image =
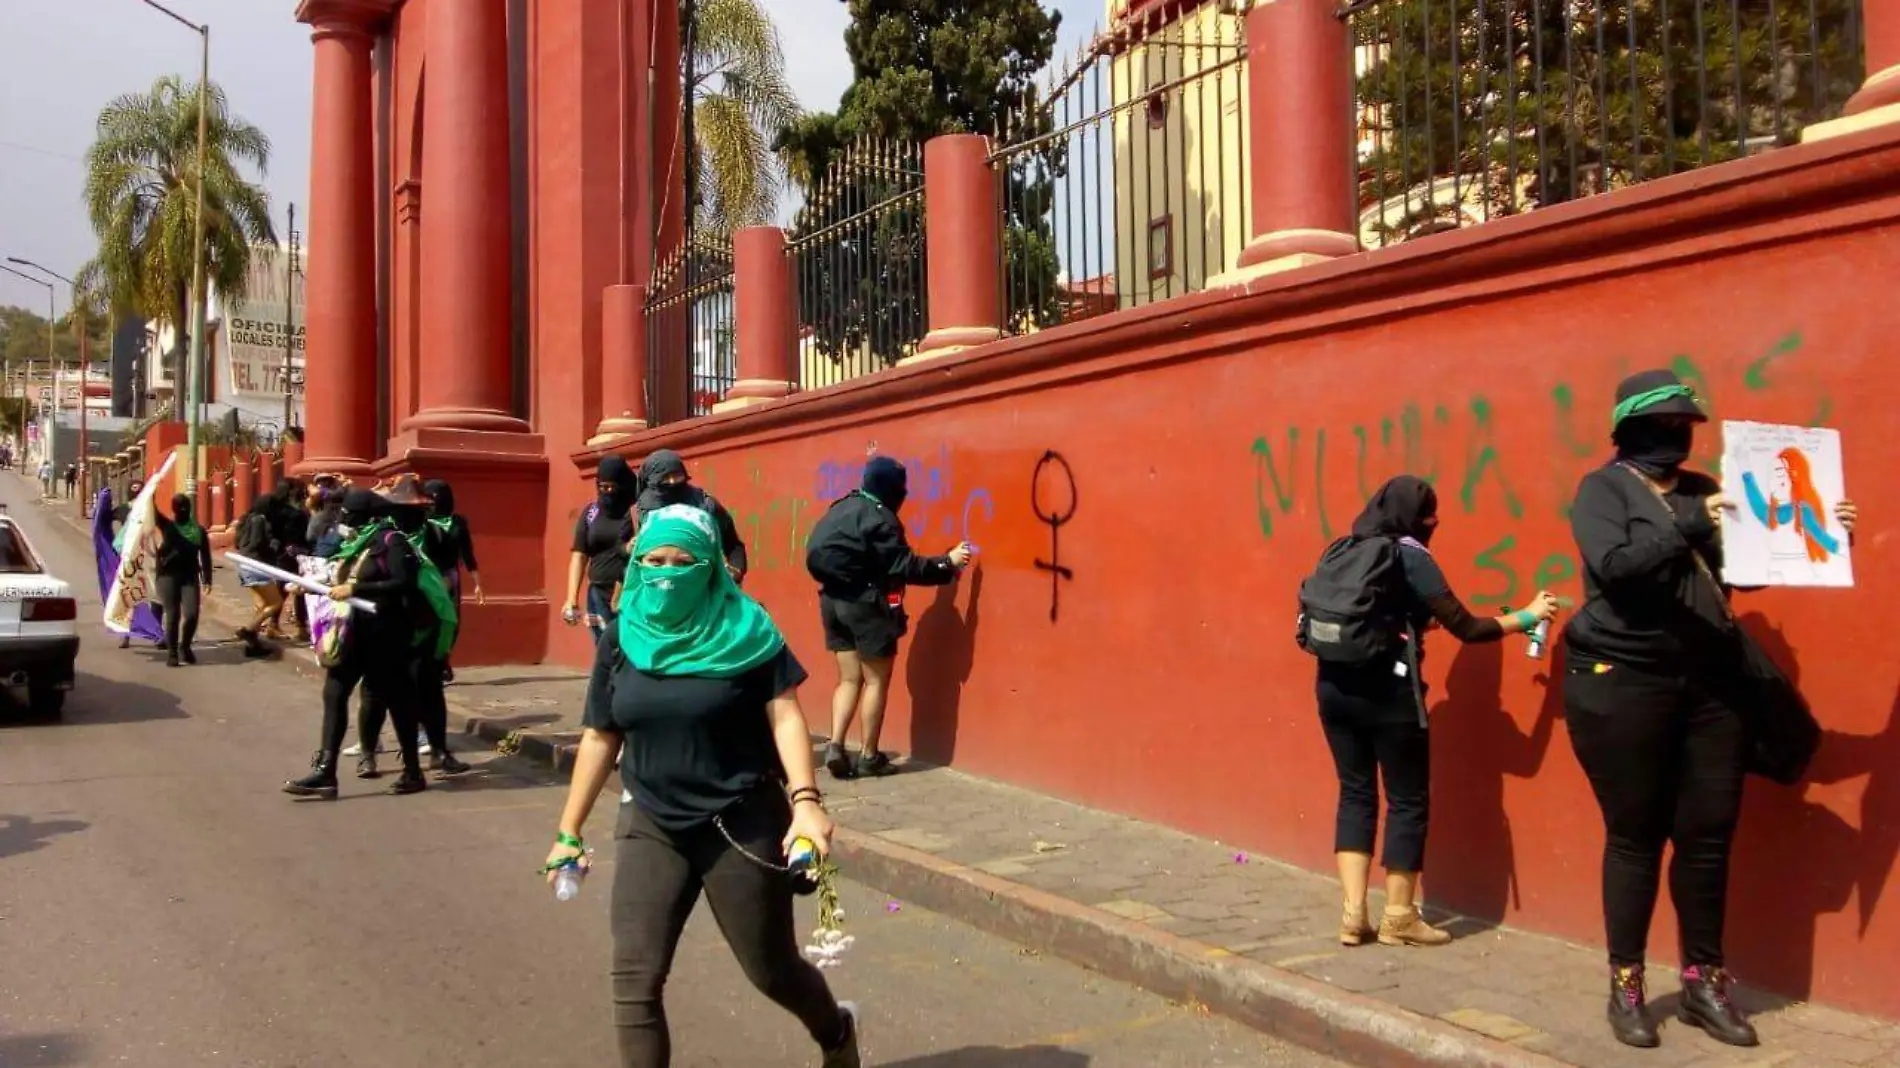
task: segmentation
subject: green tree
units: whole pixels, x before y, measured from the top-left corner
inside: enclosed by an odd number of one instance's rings
[[[47,320],[25,307],[0,306],[0,361],[13,370],[22,369],[30,358],[43,370],[46,366],[48,343]],[[54,358],[69,366],[74,366],[78,352],[78,341],[73,327],[73,314],[69,311],[54,322],[52,337]],[[89,311],[86,320],[89,349],[96,366],[109,356],[109,325],[103,316],[95,316]]]
[[[276,241],[267,192],[238,169],[245,163],[261,176],[269,164],[270,142],[260,129],[231,113],[223,91],[213,84],[206,92],[173,76],[158,78],[149,92],[123,95],[110,102],[98,116],[96,141],[87,153],[84,200],[101,248],[98,257],[82,272],[81,281],[112,304],[173,327],[174,349],[164,357],[177,382],[178,355],[188,346],[198,177],[197,134],[200,101],[208,99],[205,169],[205,284],[229,298],[244,295],[252,244]]]
[[[715,233],[729,234],[740,227],[763,224],[775,217],[782,185],[779,160],[774,155],[773,142],[799,118],[797,100],[785,72],[781,42],[774,23],[757,0],[681,0],[690,14],[691,61],[687,92],[692,102],[697,175],[695,226]]]
[[[1053,52],[1061,16],[1034,0],[848,0],[852,20],[845,37],[855,76],[835,112],[806,114],[778,140],[788,173],[803,187],[808,201],[795,226],[801,234],[836,234],[800,258],[801,315],[819,350],[838,361],[866,350],[888,364],[906,355],[924,318],[922,203],[911,195],[921,184],[920,166],[883,163],[877,145],[916,146],[942,133],[1008,133],[1011,144],[1027,141],[1048,129],[1049,117],[1037,104],[1033,81]],[[1008,315],[1014,325],[1054,320],[1057,266],[1052,237],[1050,182],[1063,165],[1058,148],[1013,154],[1006,165],[1002,220],[969,220],[969,225],[1003,225]],[[904,161],[917,159],[906,147],[895,154]]]
[[[1816,0],[1815,5],[1773,0],[1611,0],[1586,4],[1549,0],[1428,0],[1424,4],[1384,0],[1353,16],[1354,41],[1373,57],[1358,77],[1360,107],[1368,120],[1371,151],[1362,157],[1360,203],[1390,205],[1379,228],[1389,236],[1405,236],[1444,226],[1455,211],[1448,181],[1456,175],[1466,207],[1505,215],[1735,158],[1767,146],[1791,144],[1805,125],[1837,115],[1862,78],[1850,0]],[[1424,192],[1435,179],[1437,195]]]

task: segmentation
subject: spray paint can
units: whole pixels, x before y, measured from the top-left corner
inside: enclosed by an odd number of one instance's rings
[[[1527,656],[1532,659],[1542,659],[1545,654],[1551,623],[1550,619],[1542,619],[1530,632],[1530,641],[1527,651]]]

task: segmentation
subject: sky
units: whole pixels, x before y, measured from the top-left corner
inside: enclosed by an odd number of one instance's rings
[[[147,90],[160,75],[178,74],[195,80],[199,57],[197,36],[137,0],[0,0],[0,255],[32,259],[70,277],[94,252],[94,239],[81,204],[82,162],[96,116],[115,96]],[[235,111],[265,132],[274,145],[269,170],[262,177],[281,225],[286,204],[307,205],[312,55],[308,29],[293,20],[294,0],[165,0],[179,14],[212,26],[212,79],[225,89]],[[848,12],[841,0],[761,0],[780,28],[789,77],[804,107],[822,111],[834,107],[852,75],[842,40]],[[1064,16],[1056,56],[1070,56],[1104,18],[1105,0],[1044,0]],[[44,289],[0,271],[0,303],[44,308]],[[67,295],[58,294],[62,315]]]

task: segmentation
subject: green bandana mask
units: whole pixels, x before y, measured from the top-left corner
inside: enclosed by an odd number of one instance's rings
[[[393,526],[387,518],[379,518],[357,529],[338,549],[334,558],[347,561],[354,558],[366,549],[379,534]]]
[[[640,525],[618,608],[618,635],[622,649],[635,669],[664,676],[735,677],[770,660],[784,648],[785,640],[766,610],[736,585],[727,571],[711,516],[697,507],[675,505],[649,512]],[[696,563],[678,567],[646,567],[639,560],[662,545],[690,552]]]
[[[204,540],[204,529],[191,520],[174,523],[176,528],[181,536],[194,545],[201,545]]]
[[[1699,404],[1693,389],[1685,385],[1676,384],[1664,386],[1634,395],[1617,404],[1613,412],[1612,423],[1613,428],[1632,416],[1640,414],[1647,409],[1661,403],[1678,398],[1687,398]]]

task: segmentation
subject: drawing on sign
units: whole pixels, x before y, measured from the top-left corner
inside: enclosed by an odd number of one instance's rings
[[[1724,580],[1736,586],[1804,586],[1849,587],[1853,586],[1850,545],[1834,514],[1835,506],[1846,497],[1839,432],[1831,429],[1747,422],[1723,422],[1724,455],[1722,467],[1725,494],[1738,510],[1723,528]]]
[[[1050,527],[1051,549],[1047,562],[1037,557],[1033,562],[1035,569],[1049,571],[1051,578],[1050,621],[1058,620],[1061,582],[1074,579],[1074,571],[1060,563],[1059,530],[1073,518],[1078,506],[1079,497],[1072,471],[1064,457],[1052,450],[1047,450],[1037,462],[1032,477],[1032,509],[1037,518]],[[1052,490],[1051,503],[1045,512],[1043,491],[1045,473],[1049,473]],[[1066,507],[1059,507],[1055,503],[1066,492]]]

